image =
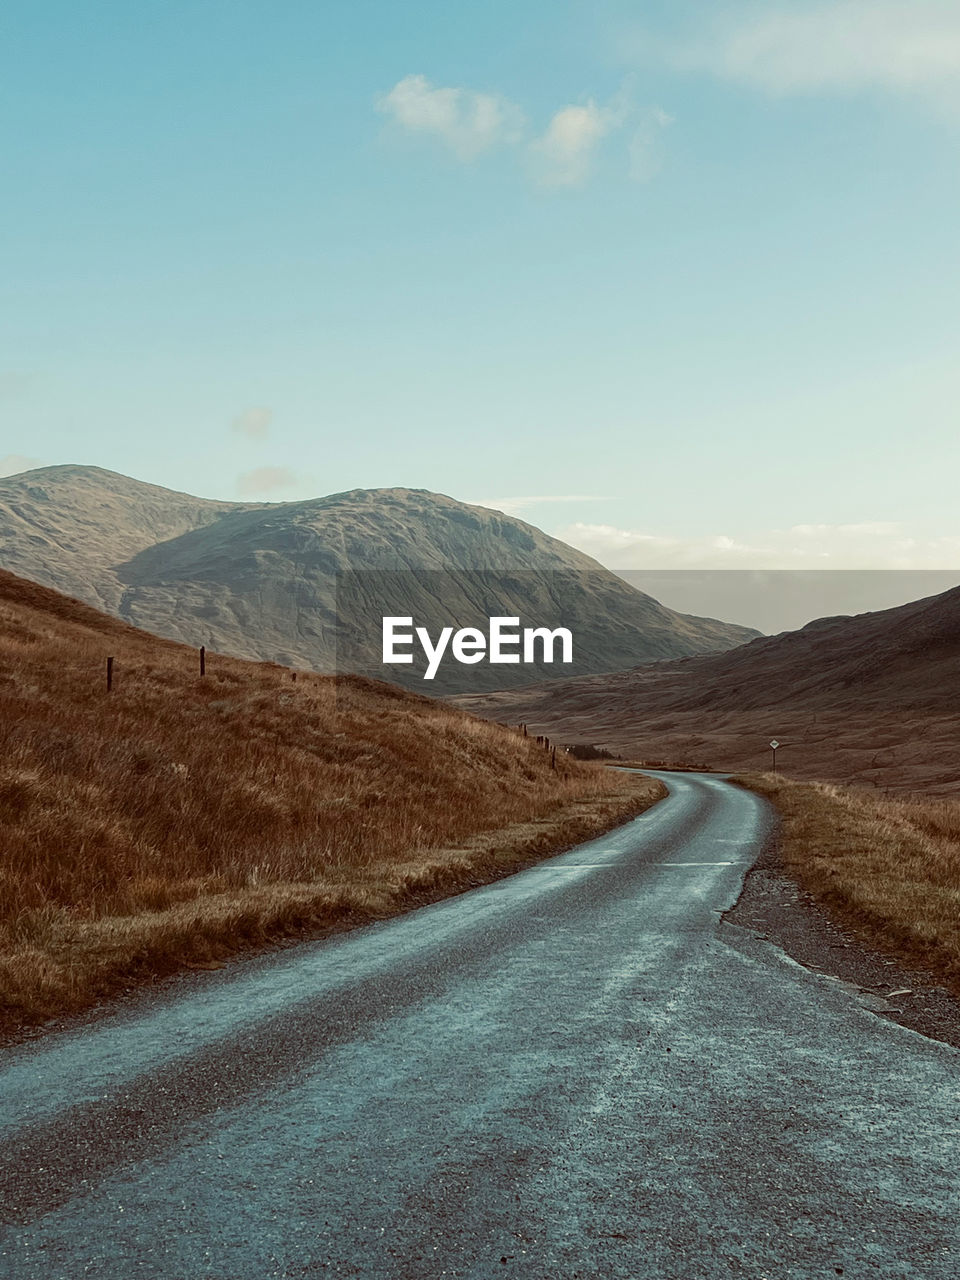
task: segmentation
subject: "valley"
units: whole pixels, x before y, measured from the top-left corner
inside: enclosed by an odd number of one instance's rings
[[[777,763],[788,778],[821,779],[896,792],[946,796],[960,794],[960,591],[955,589],[896,608],[854,616],[819,619],[794,632],[753,640],[726,653],[643,665],[610,675],[554,681],[523,690],[460,696],[457,705],[506,723],[527,722],[530,731],[568,743],[592,743],[631,760],[702,765],[723,771],[763,770],[771,766],[770,740],[778,740]]]

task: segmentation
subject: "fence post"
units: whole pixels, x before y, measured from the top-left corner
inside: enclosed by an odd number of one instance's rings
[[[205,647],[201,645],[199,652],[199,668],[201,677],[205,675]]]
[[[111,655],[106,658],[106,683],[107,691],[110,692],[112,688],[113,678],[113,671],[114,659]]]
[[[551,767],[555,772],[557,768],[556,761],[556,748],[554,745],[552,748],[551,763]]]

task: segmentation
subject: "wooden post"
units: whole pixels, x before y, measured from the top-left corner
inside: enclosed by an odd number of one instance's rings
[[[556,771],[557,767],[556,762],[556,748],[554,745],[552,749],[551,762],[552,770]]]
[[[106,685],[108,693],[112,689],[113,677],[113,669],[114,659],[111,655],[106,658]]]
[[[201,677],[205,675],[205,647],[201,645],[199,652],[199,664]]]
[[[297,674],[295,670],[292,674],[292,682],[296,682],[297,678]]]

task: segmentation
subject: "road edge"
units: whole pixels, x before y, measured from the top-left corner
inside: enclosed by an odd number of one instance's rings
[[[800,885],[785,867],[782,857],[782,829],[775,799],[738,782],[733,783],[768,801],[777,816],[758,857],[746,874],[737,901],[721,916],[722,922],[744,930],[775,947],[812,974],[837,981],[854,989],[861,1004],[872,1012],[930,1038],[960,1049],[960,1001],[930,973],[862,941],[834,918],[826,906]]]
[[[287,915],[239,934],[233,939],[196,937],[193,951],[166,964],[145,951],[136,966],[105,974],[102,987],[90,999],[33,1021],[0,1012],[0,1049],[13,1047],[62,1031],[88,1025],[109,1012],[133,1006],[140,997],[181,981],[201,981],[211,975],[201,971],[218,970],[282,949],[318,941],[398,916],[501,880],[626,825],[669,796],[668,789],[658,780],[636,773],[637,787],[571,802],[537,821],[480,833],[470,842],[455,849],[434,851],[435,861],[428,861],[411,875],[400,876],[391,899],[370,906],[341,909],[334,913],[305,901],[300,915]]]

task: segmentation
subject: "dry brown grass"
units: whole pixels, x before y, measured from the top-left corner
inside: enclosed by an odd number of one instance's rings
[[[647,806],[661,793],[655,783],[560,757],[556,769],[532,740],[439,703],[368,681],[293,675],[280,667],[212,657],[201,680],[194,651],[135,630],[53,592],[0,572],[0,1023],[11,1025],[82,1007],[120,987],[295,930],[350,925],[489,879],[612,825]],[[114,689],[105,691],[105,657],[116,656]]]
[[[960,801],[944,799],[885,797],[823,783],[797,783],[768,774],[744,776],[736,781],[771,798],[782,818],[782,856],[785,869],[823,904],[838,922],[853,930],[863,940],[926,969],[960,993]]]
[[[560,679],[519,689],[457,697],[453,701],[465,709],[508,723],[524,721],[532,731],[562,742],[590,742],[626,758],[705,761],[721,772],[763,771],[771,765],[770,740],[779,741],[777,765],[798,781],[830,780],[845,785],[948,798],[960,797],[960,704],[950,695],[960,677],[960,587],[936,597],[856,617],[821,619],[798,631],[758,639],[726,652],[640,666],[628,671]]]

